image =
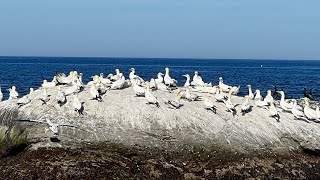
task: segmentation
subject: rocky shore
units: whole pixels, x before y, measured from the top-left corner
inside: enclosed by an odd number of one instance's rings
[[[238,112],[236,116],[226,110],[223,103],[215,103],[217,110],[217,115],[205,109],[202,101],[180,101],[185,105],[177,110],[168,108],[165,104],[167,100],[174,99],[176,92],[171,93],[162,91],[152,92],[158,97],[160,108],[147,104],[144,97],[134,97],[134,93],[131,87],[121,90],[108,91],[103,98],[103,102],[92,101],[87,87],[79,95],[80,101],[84,102],[84,116],[79,116],[72,107],[73,95],[67,96],[67,103],[61,107],[55,102],[56,88],[48,89],[51,99],[45,106],[37,98],[42,94],[41,89],[28,96],[33,100],[28,105],[18,108],[15,100],[0,102],[1,143],[2,147],[0,164],[2,176],[9,179],[23,177],[50,179],[50,177],[61,179],[66,179],[71,177],[88,178],[92,177],[121,179],[128,178],[152,179],[235,178],[263,177],[280,178],[286,177],[309,178],[319,176],[319,172],[320,124],[316,122],[305,120],[295,120],[292,114],[285,112],[280,112],[280,123],[270,117],[268,110],[259,108],[254,106],[254,101],[249,102],[253,105],[252,111],[242,116],[240,112],[240,106],[235,107]],[[68,123],[77,127],[61,127],[57,141],[53,140],[54,136],[45,124],[15,120],[41,120],[49,119],[55,123]],[[236,104],[242,104],[243,97],[233,96],[232,101]]]

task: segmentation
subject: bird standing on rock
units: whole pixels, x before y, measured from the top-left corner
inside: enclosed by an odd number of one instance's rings
[[[157,107],[159,108],[160,106],[158,102],[156,97],[151,93],[150,88],[150,84],[147,80],[147,82],[145,82],[145,85],[147,89],[146,88],[145,96],[148,102],[148,104],[153,104]]]

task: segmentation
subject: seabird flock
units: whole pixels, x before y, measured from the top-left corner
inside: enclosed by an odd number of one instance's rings
[[[320,121],[320,112],[317,106],[315,111],[309,105],[309,101],[312,97],[308,97],[305,89],[305,104],[303,108],[297,104],[297,100],[286,100],[284,91],[278,91],[275,86],[275,92],[268,91],[264,99],[258,89],[253,93],[251,85],[248,85],[248,95],[245,96],[242,104],[234,104],[232,101],[232,96],[236,96],[241,86],[230,86],[224,83],[223,78],[220,76],[218,85],[212,85],[212,83],[205,83],[199,73],[196,70],[191,82],[190,74],[181,75],[187,79],[182,87],[177,87],[177,81],[170,76],[170,69],[166,66],[164,74],[159,72],[155,78],[151,78],[149,82],[136,75],[134,67],[130,69],[129,79],[126,79],[119,69],[115,70],[116,74],[110,74],[105,78],[103,73],[92,76],[92,80],[85,85],[82,80],[83,74],[76,71],[71,71],[67,77],[64,73],[57,73],[51,82],[43,80],[41,89],[43,94],[35,99],[30,99],[29,95],[35,91],[30,87],[30,93],[20,98],[15,86],[13,86],[9,89],[9,101],[16,98],[18,109],[34,100],[42,101],[42,105],[46,105],[51,100],[55,101],[61,108],[67,101],[66,96],[73,95],[73,101],[72,105],[74,110],[82,117],[85,104],[78,99],[78,95],[87,87],[92,100],[96,100],[98,103],[103,101],[103,95],[112,90],[118,90],[131,87],[137,97],[145,97],[146,103],[158,107],[161,105],[152,91],[158,91],[158,90],[170,93],[176,92],[175,98],[164,103],[168,108],[175,109],[181,109],[183,105],[180,100],[183,99],[190,102],[195,101],[203,101],[203,107],[209,111],[216,113],[220,111],[215,104],[218,103],[224,104],[226,111],[230,112],[233,116],[237,115],[236,106],[240,105],[242,115],[251,112],[253,107],[266,109],[271,117],[275,118],[279,122],[281,112],[292,113],[296,119],[300,118],[317,121]],[[57,88],[57,94],[51,96],[47,94],[47,89]],[[275,93],[279,93],[281,97],[279,104],[274,97]],[[0,88],[0,101],[4,98]],[[64,87],[63,91],[60,87]],[[310,89],[310,96],[312,91]]]

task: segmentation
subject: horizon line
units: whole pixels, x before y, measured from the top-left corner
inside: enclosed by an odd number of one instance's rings
[[[195,58],[177,57],[128,57],[122,56],[124,57],[119,56],[117,57],[99,56],[40,56],[34,55],[36,56],[31,55],[31,56],[20,55],[16,56],[9,55],[0,55],[0,57],[15,57],[22,58],[26,57],[35,58],[76,58],[100,58],[119,59],[123,58],[130,59],[173,59],[192,60],[260,60],[258,61],[264,60],[268,60],[275,61],[279,60],[284,61],[320,61],[320,59],[286,59],[278,58],[280,59],[272,58],[268,59],[264,58]]]

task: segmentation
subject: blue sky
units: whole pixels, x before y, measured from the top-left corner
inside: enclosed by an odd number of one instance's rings
[[[282,59],[320,59],[320,1],[312,0],[307,1],[295,0],[270,0],[266,1],[250,0],[136,0],[116,0],[112,1],[104,0],[57,0],[53,1],[39,0],[0,0],[0,56],[91,56],[114,57],[166,57],[197,58]]]

